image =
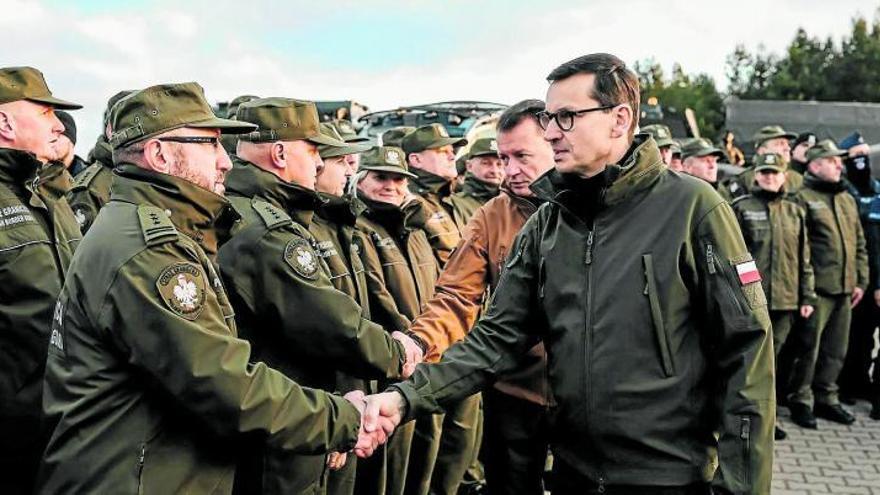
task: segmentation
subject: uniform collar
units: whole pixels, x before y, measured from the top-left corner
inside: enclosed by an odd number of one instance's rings
[[[317,215],[334,223],[345,225],[354,225],[356,220],[367,208],[363,201],[357,198],[345,197],[336,196],[324,193],[318,193],[319,197],[324,201],[323,205],[317,210]]]
[[[422,195],[430,193],[438,196],[442,198],[451,194],[451,189],[452,181],[447,179],[415,167],[411,167],[409,171],[416,175],[416,179],[410,179],[409,183],[409,187],[412,192]]]
[[[284,210],[302,225],[307,227],[310,223],[314,212],[324,204],[324,200],[316,192],[286,181],[274,174],[261,169],[254,164],[236,156],[233,169],[227,174],[226,181],[227,194],[232,194],[250,198],[257,198],[262,199]]]
[[[170,175],[149,171],[132,164],[122,164],[114,169],[111,190],[111,201],[121,201],[139,205],[146,204],[165,210],[175,227],[199,243],[208,255],[212,257],[216,255],[218,244],[227,239],[230,227],[238,217],[225,198],[183,179]]]
[[[93,163],[97,162],[108,168],[113,168],[112,149],[107,141],[106,137],[103,134],[98,137],[96,144],[89,154],[88,158],[88,162]]]
[[[465,179],[461,191],[462,195],[470,196],[482,202],[488,201],[498,195],[500,191],[500,187],[481,180],[469,172],[466,172]]]
[[[388,230],[394,232],[402,232],[405,227],[407,216],[403,208],[397,206],[389,203],[363,198],[362,200],[366,208],[364,212],[365,217],[381,225]],[[410,203],[417,203],[417,201],[411,201]]]
[[[761,188],[757,183],[753,183],[749,188],[749,193],[753,196],[763,199],[772,201],[773,200],[781,197],[786,194],[786,184],[784,184],[780,190],[776,192],[767,191]]]
[[[505,185],[501,185],[500,194],[504,194],[508,196],[513,203],[524,215],[529,216],[537,211],[538,208],[546,201],[536,196],[525,197],[516,194]]]
[[[0,181],[18,184],[24,184],[34,179],[43,166],[43,162],[39,161],[33,153],[15,149],[7,148],[0,148]]]
[[[819,192],[830,193],[837,193],[846,191],[847,187],[846,182],[842,179],[836,182],[828,182],[816,176],[809,172],[804,175],[804,186]]]

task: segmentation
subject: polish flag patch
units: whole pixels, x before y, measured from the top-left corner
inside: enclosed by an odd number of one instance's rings
[[[736,269],[741,285],[746,285],[751,283],[758,282],[762,280],[761,276],[754,261],[750,261],[742,263],[736,265]]]

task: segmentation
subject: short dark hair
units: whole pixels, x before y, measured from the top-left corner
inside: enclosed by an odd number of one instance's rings
[[[602,53],[596,53],[579,57],[564,63],[553,70],[547,77],[548,82],[556,82],[581,73],[595,75],[594,87],[590,96],[604,106],[611,106],[628,103],[633,112],[633,120],[629,134],[633,133],[638,124],[640,113],[640,96],[639,81],[637,75],[626,67],[625,63],[614,55]]]
[[[530,118],[538,125],[537,113],[545,110],[545,103],[537,99],[527,99],[514,104],[506,109],[500,116],[496,126],[497,132],[506,132],[511,130],[525,120]]]

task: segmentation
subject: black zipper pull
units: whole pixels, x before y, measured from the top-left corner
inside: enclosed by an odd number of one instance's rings
[[[592,250],[594,234],[594,231],[591,230],[588,235],[586,252],[585,255],[585,261],[584,259],[586,265],[590,265],[592,261]]]

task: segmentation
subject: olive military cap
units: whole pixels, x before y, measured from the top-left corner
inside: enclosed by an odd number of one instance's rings
[[[340,135],[345,142],[363,142],[370,141],[369,138],[359,135],[350,121],[345,119],[338,119],[331,121],[331,124]]]
[[[255,99],[240,105],[237,112],[237,120],[258,125],[258,130],[239,136],[242,141],[259,142],[292,141],[304,140],[320,145],[338,145],[340,141],[320,134],[320,123],[316,106],[313,102],[280,97],[271,97]]]
[[[107,103],[103,116],[103,124],[105,127],[112,122],[112,111],[115,104],[125,97],[135,92],[134,90],[123,90],[111,96]]]
[[[466,144],[467,140],[463,138],[451,138],[443,124],[433,123],[418,128],[404,137],[401,144],[404,151],[408,154],[415,153],[448,145]]]
[[[797,137],[797,135],[786,131],[779,125],[764,126],[752,137],[756,148],[765,142],[772,139],[780,138],[793,139]]]
[[[0,69],[0,104],[23,100],[39,103],[62,109],[75,110],[83,107],[77,104],[56,98],[51,93],[45,81],[43,74],[37,69],[30,67],[6,67]]]
[[[708,140],[704,138],[691,138],[683,143],[681,147],[681,152],[682,160],[691,157],[700,157],[714,155],[721,159],[725,157],[724,153],[716,147]]]
[[[670,145],[672,152],[673,157],[676,157],[681,158],[682,154],[682,150],[681,145],[679,141],[673,140],[673,141]]]
[[[381,142],[383,146],[387,146],[402,147],[403,138],[410,133],[416,130],[416,128],[411,126],[400,126],[389,129],[381,135]]]
[[[829,139],[825,139],[820,141],[814,146],[807,150],[806,155],[807,163],[817,159],[836,156],[844,156],[848,155],[848,151],[840,150],[833,141]]]
[[[467,159],[469,159],[481,156],[493,156],[498,157],[498,149],[496,137],[488,137],[486,138],[482,138],[475,140],[467,154]]]
[[[326,137],[337,141],[337,144],[332,145],[326,144],[319,145],[318,148],[321,158],[331,158],[353,154],[362,153],[370,149],[370,146],[345,142],[340,134],[334,126],[328,123],[320,123],[320,132]]]
[[[640,131],[648,133],[652,136],[657,143],[658,147],[661,148],[672,146],[676,141],[672,138],[672,134],[668,126],[661,124],[653,124],[642,127]]]
[[[227,113],[226,117],[230,119],[236,119],[237,111],[241,104],[260,98],[258,96],[252,95],[242,95],[235,98],[229,102],[227,109]]]
[[[363,154],[359,166],[359,170],[364,171],[373,171],[391,173],[402,175],[412,179],[417,177],[408,170],[404,153],[401,148],[390,146],[378,146]]]
[[[754,159],[755,172],[759,172],[763,170],[773,170],[777,172],[785,172],[787,167],[786,163],[779,154],[773,153],[757,155]]]
[[[233,134],[248,132],[254,129],[255,125],[216,117],[205,98],[202,87],[195,82],[156,85],[136,92],[118,101],[111,112],[111,127],[113,131],[110,140],[112,147],[116,149],[132,143],[145,140],[168,131],[184,127],[214,129]]]

